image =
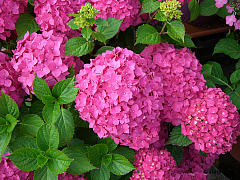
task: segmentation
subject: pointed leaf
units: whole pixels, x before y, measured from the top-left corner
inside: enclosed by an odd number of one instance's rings
[[[160,6],[160,2],[156,0],[143,0],[142,7],[142,9],[141,14],[146,13],[151,13],[157,10]]]
[[[90,38],[93,31],[92,30],[89,26],[87,26],[81,29],[83,30],[80,32],[82,32],[82,36],[86,39],[89,40],[89,38]]]
[[[200,12],[200,8],[197,0],[191,0],[188,5],[188,6],[190,13],[190,21],[192,21],[196,19],[198,18],[196,17],[198,17]]]
[[[145,44],[159,44],[161,42],[161,38],[160,35],[155,28],[150,25],[146,24],[142,24],[144,25],[139,26],[137,30],[137,37],[135,45],[136,44],[140,43]]]
[[[101,54],[107,51],[107,50],[111,51],[115,48],[111,46],[103,46],[99,49],[98,49],[95,55],[98,56],[96,55]]]
[[[0,98],[0,117],[5,118],[6,115],[9,114],[10,114],[16,118],[20,117],[19,116],[19,110],[17,105],[15,101],[9,96],[2,92],[2,96]]]
[[[1,161],[1,157],[2,155],[5,151],[11,139],[11,133],[2,133],[4,134],[0,134],[0,159]]]
[[[42,168],[40,168],[35,171],[34,170],[34,175],[33,180],[58,180],[58,175],[49,170],[49,168],[45,166]]]
[[[169,152],[170,152],[172,157],[173,157],[177,164],[178,165],[180,164],[183,158],[184,154],[184,148],[180,146],[167,145],[166,148],[168,151]]]
[[[57,103],[53,103],[55,104],[46,104],[43,109],[43,117],[46,123],[48,123],[50,125],[54,123],[57,119],[60,113],[60,105]]]
[[[13,116],[11,114],[7,114],[6,117],[6,119],[9,123],[7,130],[8,133],[12,133],[12,132],[17,124],[18,120]]]
[[[182,133],[181,135],[181,127],[180,125],[175,127],[174,127],[166,144],[167,145],[171,145],[169,144],[174,145],[183,146],[187,146],[191,144],[192,144],[192,142],[188,137],[183,135]]]
[[[92,162],[94,166],[99,167],[101,166],[102,157],[108,153],[108,146],[104,144],[97,144],[93,146],[90,146],[88,149],[88,156],[90,160],[91,164]]]
[[[20,137],[18,138],[10,144],[10,148],[14,151],[21,148],[32,148],[37,149],[38,147],[36,143],[36,138],[28,137]]]
[[[185,30],[185,28],[183,24],[182,23],[182,22],[175,20],[176,21],[171,21],[171,22],[167,24],[167,32],[169,36],[173,39],[177,41],[182,40],[180,41],[184,42]]]
[[[91,179],[94,180],[109,180],[110,178],[110,172],[108,168],[102,163],[100,169],[96,169],[91,171]]]

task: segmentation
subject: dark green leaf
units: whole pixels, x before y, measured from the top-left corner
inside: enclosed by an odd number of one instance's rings
[[[30,108],[29,111],[30,114],[35,114],[39,116],[42,116],[42,111],[44,107],[44,104],[39,100],[35,101],[34,103],[32,103]]]
[[[102,162],[106,167],[108,167],[111,162],[112,158],[112,154],[108,154],[104,156],[103,155]]]
[[[18,35],[18,39],[22,39],[28,30],[29,34],[30,34],[34,32],[36,32],[40,30],[40,28],[36,22],[35,19],[35,17],[30,14],[26,13],[22,14],[20,14],[20,16],[17,21],[15,26],[16,28],[17,33]]]
[[[48,123],[50,125],[54,123],[57,119],[60,113],[60,105],[57,103],[53,103],[55,104],[46,104],[43,109],[43,117],[46,123]]]
[[[53,173],[52,170],[51,172],[47,166],[42,167],[44,168],[40,168],[35,171],[34,170],[34,175],[33,180],[58,180],[58,175]]]
[[[184,148],[180,146],[167,145],[166,148],[168,151],[169,152],[170,152],[172,157],[173,157],[177,164],[178,165],[180,164],[183,158],[184,154]]]
[[[24,171],[32,171],[38,169],[39,167],[37,163],[37,156],[41,154],[40,150],[31,148],[21,148],[23,149],[19,149],[12,153],[9,157],[12,162],[20,169]]]
[[[100,167],[101,165],[102,157],[108,153],[108,146],[104,144],[97,144],[93,146],[90,146],[88,149],[88,156],[90,160],[91,163],[95,166]]]
[[[91,171],[91,179],[94,180],[109,180],[110,178],[110,172],[108,168],[103,164],[102,163],[100,169],[96,169]]]
[[[217,13],[218,9],[216,6],[216,4],[215,0],[204,0],[200,5],[200,14],[203,16],[209,16],[213,15]]]
[[[106,144],[108,147],[108,151],[110,152],[117,148],[118,144],[115,143],[114,140],[109,137],[108,137],[104,139],[99,139],[99,141],[97,142],[104,144]]]
[[[205,156],[203,157],[207,157],[208,154],[200,150],[200,155]]]
[[[135,159],[135,154],[136,154],[134,150],[129,148],[125,146],[119,146],[112,152],[115,153],[122,155],[128,159],[131,163],[133,163]]]
[[[2,96],[0,98],[0,117],[5,118],[6,115],[9,114],[10,114],[16,118],[20,117],[19,116],[19,110],[17,105],[15,101],[9,96],[2,92]]]
[[[8,127],[8,124],[7,120],[1,117],[0,118],[0,134],[4,133],[4,130],[5,132]]]
[[[142,9],[141,13],[143,14],[144,13],[151,13],[157,10],[160,6],[160,2],[156,0],[144,0],[142,4]]]
[[[233,104],[237,107],[238,111],[240,108],[240,85],[238,85],[236,89],[233,91],[234,90],[229,90],[225,92],[230,96],[230,100],[231,99]]]
[[[106,43],[106,39],[107,40],[103,33],[98,32],[94,32],[93,35],[95,39],[103,43]]]
[[[191,0],[188,5],[188,6],[190,13],[190,21],[192,21],[196,19],[199,15],[200,11],[200,8],[197,0]]]
[[[115,48],[111,46],[103,46],[99,49],[98,49],[95,55],[101,54],[107,51],[107,50],[111,51]]]
[[[85,55],[89,53],[93,50],[94,47],[94,43],[86,40],[85,38],[81,37],[74,37],[70,39],[69,39],[66,44],[65,51],[65,55],[77,56],[78,57]]]
[[[73,23],[77,20],[75,18],[71,20],[66,24],[72,29],[79,29],[82,27],[80,25]]]
[[[188,146],[188,145],[192,144],[192,142],[188,137],[183,135],[182,133],[181,135],[181,127],[180,125],[175,127],[174,127],[166,144],[167,145],[171,144],[172,145],[184,146]]]
[[[226,16],[230,15],[230,12],[229,14],[226,7],[226,3],[223,7],[219,8],[216,14],[222,18],[224,18],[225,20]]]
[[[33,148],[37,149],[38,147],[36,143],[36,139],[31,137],[21,137],[17,138],[14,142],[12,142],[10,146],[13,151],[14,151],[21,148]]]
[[[123,156],[119,154],[112,154],[112,160],[108,167],[113,174],[118,175],[122,175],[126,174],[135,169],[133,165],[128,161],[128,159]]]
[[[0,134],[0,159],[1,161],[1,157],[2,155],[5,151],[11,139],[11,133],[2,133],[4,134]]]
[[[7,132],[10,133],[12,132],[17,124],[18,120],[13,116],[11,114],[7,114],[6,117],[6,119],[9,123],[9,125],[7,129]]]
[[[38,167],[42,168],[47,162],[48,160],[48,158],[41,153],[41,155],[40,153],[37,157],[37,161]]]
[[[43,124],[39,129],[37,135],[37,144],[38,146],[41,150],[45,151],[52,148],[53,149],[57,149],[59,144],[59,134],[57,129],[55,125],[50,126],[46,124]]]
[[[33,83],[33,90],[35,94],[35,95],[38,99],[42,100],[43,96],[52,96],[50,89],[47,84],[43,79],[37,77],[36,73],[35,76]]]
[[[53,173],[58,174],[64,173],[66,171],[73,160],[74,159],[71,159],[66,155],[62,152],[58,150],[52,149],[50,149],[46,151],[46,154],[49,159],[47,163],[47,166]]]
[[[186,34],[185,34],[184,38],[184,42],[181,42],[177,41],[176,44],[184,47],[195,48],[196,48],[196,47],[193,41],[192,40],[191,36],[190,36]]]
[[[71,163],[69,167],[68,172],[75,175],[79,175],[83,173],[85,173],[94,169],[96,168],[91,164],[89,159],[87,157],[80,149],[81,148],[66,148],[62,150],[67,156],[73,159],[74,159]]]
[[[70,103],[75,100],[76,95],[77,97],[77,93],[79,89],[80,88],[75,87],[74,78],[75,77],[71,78],[70,78],[60,81],[53,86],[52,92],[53,96],[57,98],[57,102],[60,104],[66,104]]]
[[[239,80],[240,82],[240,69],[235,71],[231,74],[230,79],[231,83],[233,84],[238,82]]]
[[[216,45],[214,49],[214,53],[213,54],[219,53],[223,53],[229,56],[234,59],[239,59],[240,57],[240,46],[236,40],[229,38],[224,38],[226,39],[221,39]]]
[[[176,21],[171,21],[171,22],[167,24],[167,32],[169,36],[173,39],[177,41],[182,40],[180,41],[184,42],[185,32],[185,28],[183,24],[182,23],[182,22],[175,20]]]
[[[43,121],[38,115],[34,114],[28,114],[24,116],[19,127],[20,130],[23,134],[33,136],[35,137],[37,134],[39,128],[43,125]]]
[[[137,30],[136,44],[140,43],[145,44],[159,44],[161,42],[161,38],[159,33],[157,31],[153,26],[146,24],[142,24],[144,25],[139,26]]]
[[[59,145],[60,147],[64,145],[66,145],[66,143],[69,143],[73,137],[74,131],[74,123],[72,115],[70,111],[62,108],[60,112],[60,114],[55,124],[56,124],[57,128],[58,128],[59,136]]]
[[[83,37],[88,40],[90,39],[92,33],[92,29],[88,26],[85,27],[81,29],[83,30],[81,32]]]

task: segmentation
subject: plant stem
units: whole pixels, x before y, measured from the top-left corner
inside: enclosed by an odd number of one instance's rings
[[[167,34],[163,32],[168,22],[167,20],[166,20],[160,33],[161,34]]]

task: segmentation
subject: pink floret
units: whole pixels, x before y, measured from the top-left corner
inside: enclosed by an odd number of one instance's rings
[[[149,72],[147,61],[136,54],[129,50],[120,48],[118,47],[112,51],[108,51],[91,60],[91,64],[85,64],[83,70],[76,76],[77,80],[77,85],[80,89],[76,98],[76,108],[80,113],[81,117],[85,120],[89,122],[89,125],[100,138],[110,136],[114,139],[116,143],[120,143],[129,147],[137,150],[141,148],[148,148],[150,144],[159,140],[158,134],[160,130],[160,110],[162,109],[163,97],[162,98],[163,92],[161,84],[161,78]]]
[[[200,94],[198,98],[192,100],[188,111],[182,123],[182,133],[190,138],[195,144],[195,148],[204,152],[209,153],[223,154],[231,150],[234,143],[236,143],[236,138],[239,134],[239,125],[240,127],[239,115],[236,106],[233,105],[228,95],[225,94],[221,89],[217,88],[211,88]]]
[[[175,49],[174,46],[167,43],[161,43],[157,45],[151,45],[145,48],[141,54],[149,63],[148,67],[149,67],[154,74],[159,74],[162,76],[162,80],[164,93],[164,106],[161,113],[161,118],[167,122],[171,122],[175,126],[180,125],[181,121],[185,116],[187,108],[188,108],[190,99],[197,97],[197,94],[205,89],[206,90],[205,81],[201,72],[201,65],[192,52],[186,48],[180,49]]]
[[[28,0],[0,0],[0,39],[6,40],[7,37],[10,37],[12,29],[13,30],[15,30],[15,24],[20,14],[24,12],[24,8],[27,6]]]

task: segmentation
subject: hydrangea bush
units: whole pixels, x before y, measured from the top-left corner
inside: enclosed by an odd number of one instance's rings
[[[192,20],[198,16],[193,9],[200,8],[196,0],[188,2],[174,0],[159,1],[155,0],[68,0],[54,0],[0,1],[0,61],[0,179],[21,180],[81,180],[85,179],[94,180],[125,179],[174,180],[207,179],[209,170],[220,155],[230,152],[240,134],[239,101],[239,68],[230,76],[231,86],[217,62],[211,62],[201,65],[193,52],[195,46],[190,36],[185,33],[185,27],[181,20],[181,6],[185,3],[189,3]],[[221,53],[221,42],[215,46],[215,53]],[[236,43],[232,38],[219,41]],[[216,5],[221,6],[228,2],[218,1]],[[9,35],[17,31],[17,38]],[[228,54],[237,59],[237,54]],[[230,4],[224,9],[230,11]]]

